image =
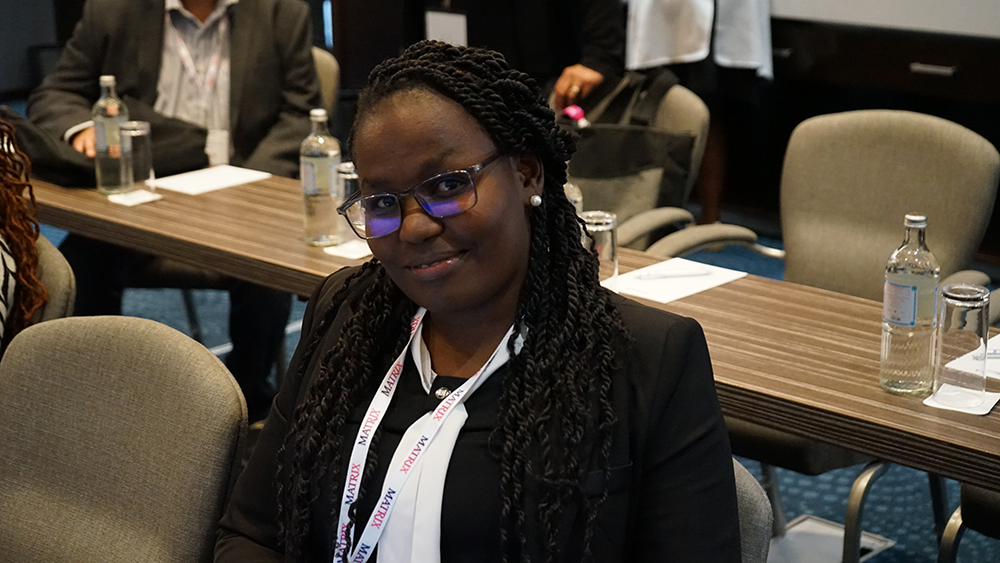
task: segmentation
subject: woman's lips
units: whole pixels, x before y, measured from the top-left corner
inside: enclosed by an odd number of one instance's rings
[[[452,255],[429,260],[427,262],[408,267],[408,270],[415,275],[426,281],[436,279],[448,274],[453,269],[454,269],[465,255],[465,251],[461,251]]]

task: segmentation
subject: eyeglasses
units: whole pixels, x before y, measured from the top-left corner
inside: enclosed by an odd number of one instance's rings
[[[389,192],[362,196],[359,191],[336,210],[346,218],[357,235],[367,240],[383,237],[397,231],[402,223],[402,198],[412,194],[423,210],[433,217],[444,218],[460,214],[472,208],[477,202],[477,194],[473,177],[502,155],[498,152],[493,154],[479,164],[466,168],[443,172],[421,182],[403,192],[393,193]]]

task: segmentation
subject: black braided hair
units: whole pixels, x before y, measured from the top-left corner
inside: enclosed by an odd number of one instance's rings
[[[598,282],[598,257],[581,245],[581,224],[572,205],[565,196],[566,162],[575,149],[575,136],[560,129],[532,79],[509,66],[500,54],[484,49],[458,47],[435,41],[423,41],[374,68],[361,95],[353,131],[395,93],[421,88],[435,91],[457,102],[483,126],[501,152],[536,155],[545,167],[541,206],[532,208],[529,268],[520,296],[516,328],[524,338],[522,349],[515,356],[511,339],[510,373],[503,382],[498,419],[490,443],[501,464],[501,537],[504,562],[527,561],[529,552],[538,552],[546,562],[563,561],[566,547],[559,540],[560,517],[573,506],[582,514],[582,535],[571,539],[589,560],[589,544],[598,507],[605,499],[614,414],[611,403],[611,376],[621,363],[628,336],[618,312]],[[335,295],[304,355],[300,369],[304,370],[316,354],[323,354],[313,386],[297,410],[281,455],[291,452],[290,468],[279,469],[279,482],[287,472],[288,486],[279,486],[279,517],[286,552],[299,559],[309,531],[309,512],[324,478],[334,485],[333,498],[339,500],[343,483],[341,473],[342,426],[346,417],[387,365],[373,366],[372,358],[395,358],[408,340],[408,327],[416,306],[396,287],[376,260],[372,260]],[[357,313],[346,323],[336,346],[324,352],[317,349],[325,329],[336,315],[348,290],[365,275],[375,280],[355,306]],[[595,468],[603,469],[604,493],[595,499],[582,495],[582,477]],[[372,474],[378,459],[370,455],[364,475]],[[333,504],[333,521],[337,521],[338,502]],[[529,513],[533,524],[525,525]]]

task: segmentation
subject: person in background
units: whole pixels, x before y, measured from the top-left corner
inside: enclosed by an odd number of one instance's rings
[[[642,70],[666,66],[677,75],[680,83],[700,96],[711,111],[710,127],[697,185],[702,207],[699,223],[713,223],[718,221],[727,174],[728,152],[727,129],[731,131],[734,113],[752,113],[759,104],[757,77],[770,81],[773,75],[770,35],[770,3],[766,0],[628,0],[626,67],[630,70]]]
[[[227,163],[289,177],[297,175],[299,143],[310,133],[309,109],[321,106],[319,84],[310,50],[312,44],[308,6],[299,0],[89,0],[58,65],[29,98],[28,116],[31,121],[91,157],[95,156],[91,107],[99,95],[98,77],[107,74],[117,76],[117,90],[133,117],[147,112],[184,120],[204,129],[210,164]],[[234,347],[225,361],[243,390],[252,420],[265,417],[273,393],[266,381],[279,349],[290,312],[290,298],[286,293],[233,279],[230,288],[230,334]],[[81,236],[69,235],[60,248],[77,275],[76,313],[80,315],[120,314],[122,293],[130,274],[141,270],[153,257]]]
[[[30,161],[15,145],[13,127],[7,122],[0,119],[0,271],[0,356],[4,352],[11,339],[30,324],[32,317],[48,300],[48,293],[38,278],[38,252],[35,242],[39,235],[39,225],[35,217],[35,200],[30,180]]]
[[[597,100],[623,76],[625,51],[625,12],[621,0],[491,0],[487,1],[465,0],[408,0],[422,5],[447,6],[466,15],[468,45],[494,49],[503,54],[511,66],[527,73],[552,92],[555,109],[559,111],[569,105],[580,103],[596,90]],[[407,13],[421,13],[411,8]]]
[[[312,294],[303,324],[303,336],[275,404],[220,525],[214,561],[405,562],[630,561],[738,562],[741,557],[733,466],[704,336],[697,322],[653,309],[606,291],[598,281],[599,258],[581,245],[581,224],[562,187],[576,138],[555,125],[555,116],[528,75],[511,68],[497,52],[425,40],[375,68],[361,97],[351,139],[361,189],[340,208],[358,234],[367,238],[375,259],[333,274]]]

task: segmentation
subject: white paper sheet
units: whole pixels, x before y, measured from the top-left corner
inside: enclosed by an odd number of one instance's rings
[[[1000,379],[1000,335],[992,337],[988,342],[987,348],[991,353],[987,354],[986,373],[987,378]],[[947,367],[963,371],[971,372],[975,373],[976,369],[972,357],[971,353],[958,358],[947,364]]]
[[[227,165],[222,165],[157,179],[153,182],[156,187],[192,195],[198,195],[216,190],[267,179],[271,177],[270,173],[253,170]]]
[[[113,203],[130,207],[141,204],[162,199],[164,195],[155,193],[142,189],[139,189],[128,192],[108,195],[108,200]]]
[[[692,295],[746,276],[746,273],[679,258],[675,258],[618,276],[617,292],[661,303],[666,303]]]
[[[957,407],[941,403],[936,400],[935,395],[931,395],[924,400],[923,404],[927,406],[981,416],[988,414],[1000,399],[1000,393],[985,392],[984,402],[976,407]],[[945,383],[941,385],[941,391],[947,393],[951,393],[958,389],[949,384]]]
[[[323,251],[328,254],[350,259],[360,259],[372,254],[366,241],[362,240],[353,240],[337,245],[324,247]]]

